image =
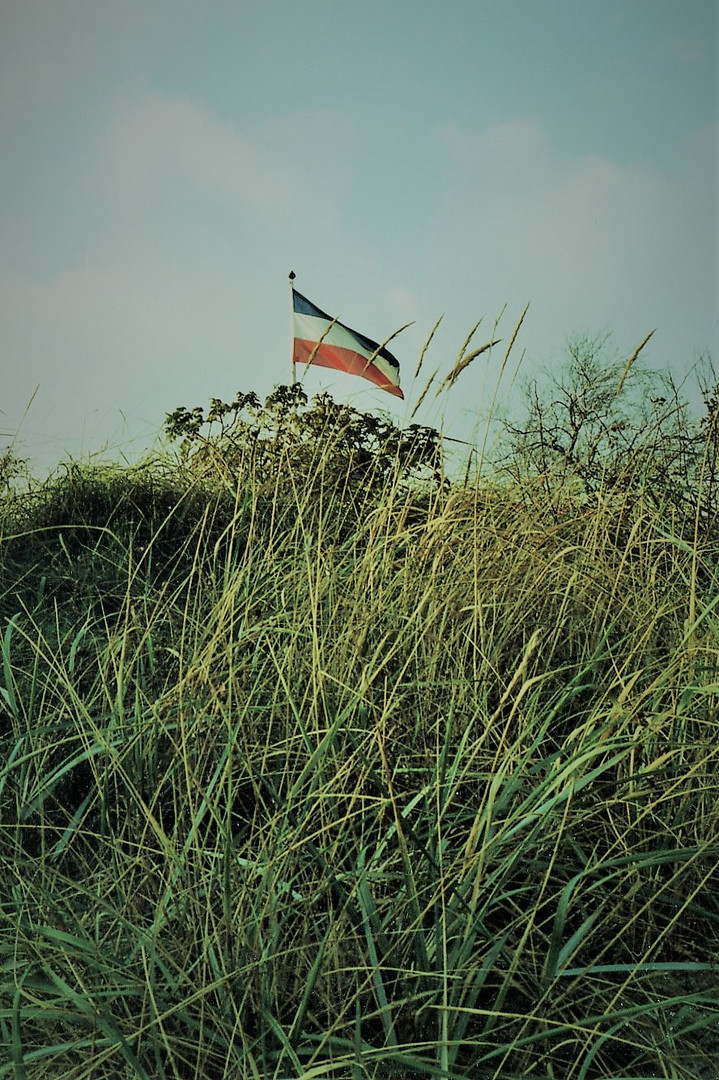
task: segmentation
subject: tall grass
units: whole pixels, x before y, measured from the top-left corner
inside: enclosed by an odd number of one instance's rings
[[[253,474],[253,455],[207,459],[203,478],[170,461],[138,469],[75,467],[25,499],[8,503],[3,517],[0,813],[0,1077],[275,1078],[594,1078],[715,1076],[718,1050],[719,654],[716,531],[678,519],[676,506],[640,489],[582,501],[568,491],[545,504],[525,485],[483,480],[418,488],[387,472],[380,485],[338,482],[330,439],[301,467],[283,450],[273,482]]]

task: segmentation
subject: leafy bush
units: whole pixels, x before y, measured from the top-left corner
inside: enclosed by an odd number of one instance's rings
[[[165,429],[171,439],[180,439],[195,469],[210,468],[219,462],[221,470],[249,466],[260,483],[281,481],[291,460],[294,479],[324,484],[338,482],[382,490],[389,476],[403,482],[429,475],[439,480],[442,468],[439,434],[436,430],[413,424],[402,430],[386,419],[335,402],[328,393],[316,395],[310,404],[301,384],[278,386],[262,404],[254,393],[239,393],[231,404],[213,398],[206,413],[199,406],[191,410],[181,407],[168,416]]]

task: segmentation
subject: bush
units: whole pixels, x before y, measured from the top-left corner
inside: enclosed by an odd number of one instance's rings
[[[535,379],[526,388],[526,416],[522,422],[505,425],[511,438],[507,467],[513,478],[541,488],[557,510],[569,490],[595,506],[600,498],[614,495],[653,499],[655,505],[671,505],[689,518],[695,511],[706,525],[714,522],[717,512],[717,390],[704,393],[705,412],[698,422],[671,379],[641,368],[636,359],[651,337],[650,333],[625,362],[607,355],[607,341],[581,337],[570,344],[568,362],[563,370],[541,390]]]
[[[294,482],[333,483],[382,491],[388,478],[406,482],[427,476],[441,478],[442,462],[438,431],[413,424],[402,430],[386,419],[334,402],[328,393],[316,395],[310,404],[300,383],[276,387],[262,405],[254,393],[239,393],[231,404],[213,398],[208,410],[179,408],[167,417],[166,431],[171,439],[180,439],[194,469],[211,469],[219,464],[220,471],[250,469],[259,483],[283,481],[291,461]]]

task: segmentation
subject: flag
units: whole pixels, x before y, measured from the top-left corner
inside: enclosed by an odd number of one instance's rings
[[[389,350],[326,314],[293,288],[294,338],[293,363],[312,364],[364,377],[390,393],[403,399],[404,395],[400,389],[399,363]]]

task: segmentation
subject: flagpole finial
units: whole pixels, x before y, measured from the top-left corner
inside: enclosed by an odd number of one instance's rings
[[[291,269],[288,276],[290,281],[294,280],[296,276],[295,272]]]

